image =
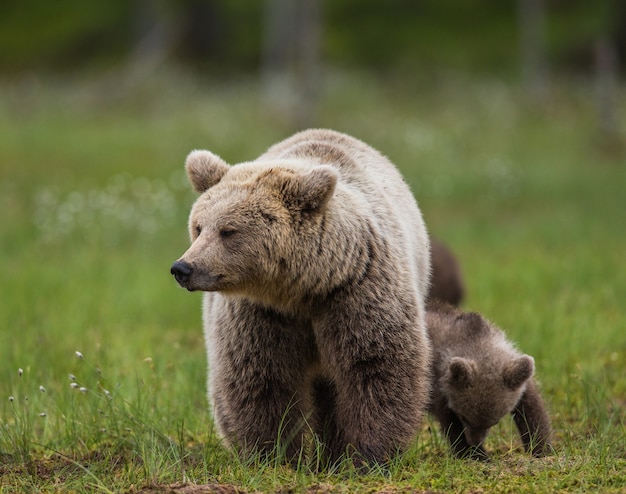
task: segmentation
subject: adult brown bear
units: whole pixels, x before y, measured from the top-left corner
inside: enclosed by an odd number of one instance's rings
[[[184,288],[204,291],[204,325],[209,365],[209,394],[216,423],[224,440],[245,454],[284,452],[289,459],[299,454],[305,432],[312,429],[325,444],[327,458],[334,462],[347,452],[359,462],[383,462],[408,445],[418,431],[427,406],[430,387],[430,344],[426,335],[424,302],[429,284],[429,239],[414,197],[394,165],[380,153],[355,138],[329,130],[307,130],[281,142],[254,161],[231,166],[209,151],[193,151],[186,160],[186,170],[192,185],[200,194],[188,219],[192,245],[170,270]]]

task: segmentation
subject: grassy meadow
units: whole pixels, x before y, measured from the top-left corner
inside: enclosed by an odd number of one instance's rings
[[[209,148],[231,163],[250,159],[293,131],[284,115],[265,107],[255,81],[219,82],[165,73],[148,82],[120,89],[113,78],[32,76],[0,83],[0,492],[158,492],[198,483],[223,492],[556,492],[626,492],[626,159],[623,146],[605,144],[598,135],[592,85],[584,81],[560,81],[542,106],[530,103],[517,86],[495,79],[474,79],[455,74],[429,81],[379,80],[365,74],[336,74],[330,77],[314,125],[352,133],[387,154],[400,168],[415,193],[430,231],[457,252],[469,291],[464,307],[479,311],[502,327],[524,352],[533,355],[555,430],[555,454],[541,460],[523,454],[513,422],[506,417],[489,436],[487,446],[494,458],[487,464],[453,459],[434,422],[426,423],[412,449],[385,469],[358,476],[348,465],[339,471],[318,474],[304,464],[298,469],[255,461],[243,463],[221,446],[214,436],[205,394],[206,364],[201,329],[200,295],[179,289],[169,273],[170,264],[187,248],[186,216],[194,197],[187,185],[181,164],[191,148]]]

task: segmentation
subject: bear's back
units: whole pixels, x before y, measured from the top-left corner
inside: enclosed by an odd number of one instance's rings
[[[427,322],[427,329],[432,345],[434,355],[436,372],[441,375],[452,357],[459,357],[471,359],[481,364],[481,367],[495,371],[503,367],[505,363],[521,355],[506,337],[503,331],[494,326],[478,314],[465,312],[449,304],[437,301],[433,301],[428,303]]]
[[[412,278],[417,281],[420,292],[420,300],[425,298],[430,278],[430,266],[429,243],[425,225],[414,196],[398,170],[388,159],[375,149],[358,139],[342,133],[325,129],[310,129],[298,133],[269,148],[258,160],[263,161],[297,159],[306,159],[321,164],[330,165],[337,169],[340,178],[337,188],[348,192],[347,196],[354,204],[359,213],[367,213],[373,227],[397,258],[397,264],[411,273]]]
[[[339,172],[341,179],[344,183],[353,184],[372,199],[397,194],[404,196],[409,195],[413,199],[411,192],[396,168],[388,159],[375,149],[356,138],[335,131],[324,129],[310,129],[298,133],[271,147],[261,156],[258,160],[297,158],[313,159],[320,164],[328,164],[335,167]]]

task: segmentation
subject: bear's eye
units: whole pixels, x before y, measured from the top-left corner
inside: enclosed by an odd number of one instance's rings
[[[200,236],[200,235],[202,231],[202,230],[201,226],[197,225],[195,227],[195,232],[196,236]]]
[[[270,225],[276,222],[277,220],[277,218],[273,215],[272,214],[261,211],[261,215],[264,220]]]
[[[227,238],[233,236],[238,231],[233,228],[229,227],[225,228],[222,228],[219,232],[220,237],[223,238]]]

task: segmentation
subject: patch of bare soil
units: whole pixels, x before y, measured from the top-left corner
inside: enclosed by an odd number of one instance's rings
[[[179,483],[163,486],[153,486],[144,488],[138,491],[132,491],[140,494],[254,494],[233,485],[227,484],[213,484],[195,485]],[[317,484],[311,486],[306,489],[306,494],[330,494],[336,492],[348,492],[345,487],[343,488],[329,484]],[[391,486],[389,488],[373,489],[371,494],[437,494],[433,491],[427,491],[407,489],[408,488],[398,489]],[[298,491],[286,487],[278,490],[275,494],[293,494]]]
[[[163,486],[150,486],[134,492],[141,494],[246,494],[246,491],[236,486],[227,484],[207,484],[197,485],[181,483],[172,484]]]

